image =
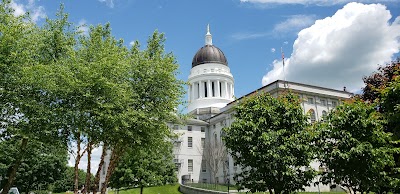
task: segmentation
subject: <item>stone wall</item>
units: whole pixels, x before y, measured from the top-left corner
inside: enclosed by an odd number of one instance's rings
[[[227,192],[215,191],[208,190],[192,187],[184,185],[180,185],[179,190],[181,192],[184,194],[227,194]]]

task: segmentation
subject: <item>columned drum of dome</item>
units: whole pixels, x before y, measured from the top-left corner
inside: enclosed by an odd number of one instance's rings
[[[216,108],[218,109],[224,107],[228,103],[234,100],[234,80],[232,75],[228,66],[228,62],[223,52],[217,47],[212,44],[212,36],[209,30],[209,26],[207,26],[207,32],[205,36],[205,45],[199,49],[193,58],[191,72],[188,81],[190,84],[188,88],[188,99],[189,103],[188,108],[188,112],[201,108]]]

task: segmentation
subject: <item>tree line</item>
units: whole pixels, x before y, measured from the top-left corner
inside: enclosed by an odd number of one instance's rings
[[[235,120],[231,126],[224,129],[224,141],[236,164],[243,169],[234,176],[239,188],[249,188],[251,192],[262,191],[268,191],[272,193],[289,193],[304,190],[304,186],[310,186],[312,182],[321,183],[344,188],[348,193],[400,193],[400,187],[400,140],[400,61],[397,60],[378,68],[376,72],[363,78],[365,85],[361,94],[356,95],[352,98],[344,101],[319,122],[310,125],[308,115],[304,115],[301,105],[302,101],[296,94],[288,91],[276,98],[267,93],[261,93],[247,97],[235,107]],[[312,169],[310,164],[317,161],[320,165],[318,170]]]
[[[142,150],[154,150],[164,145],[171,135],[167,122],[176,119],[175,109],[181,102],[184,82],[177,79],[178,65],[174,55],[165,51],[164,46],[165,38],[163,34],[156,31],[150,36],[143,49],[137,40],[129,47],[125,45],[123,40],[113,37],[110,24],[90,26],[88,33],[80,31],[80,27],[68,22],[68,16],[61,5],[55,19],[47,18],[44,24],[40,26],[30,20],[29,13],[19,16],[15,16],[9,0],[3,0],[0,4],[0,94],[1,115],[0,120],[0,166],[2,194],[8,193],[9,189],[19,181],[24,181],[24,193],[35,189],[36,185],[51,185],[65,175],[68,152],[74,155],[74,192],[77,193],[81,185],[79,164],[84,154],[88,155],[84,192],[97,192],[107,149],[110,151],[110,160],[105,173],[105,181],[100,193],[105,193],[111,177],[119,163],[127,153]],[[98,170],[93,179],[90,171],[91,165],[91,155],[94,149],[101,146],[103,150]],[[35,184],[30,184],[28,179],[15,179],[30,174],[35,176]],[[36,175],[33,166],[38,169],[44,168],[49,172]],[[39,179],[46,179],[45,183],[38,183]]]

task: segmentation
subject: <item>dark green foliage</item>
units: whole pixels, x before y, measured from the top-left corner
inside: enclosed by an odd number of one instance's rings
[[[67,167],[63,176],[59,179],[52,185],[53,189],[52,191],[55,193],[59,193],[69,191],[73,191],[74,189],[74,167]],[[78,172],[78,184],[81,190],[82,187],[85,183],[86,176],[86,172],[80,169]],[[91,180],[95,179],[94,178],[93,174],[92,176],[91,174]]]
[[[172,150],[172,146],[170,142],[164,142],[159,142],[153,147],[151,149],[147,148],[140,148],[140,147],[129,149],[123,157],[116,168],[114,173],[111,178],[110,182],[110,186],[114,188],[133,187],[144,187],[162,185],[168,184],[172,184],[177,182],[175,171],[175,165],[172,160],[173,159]]]
[[[40,142],[32,142],[34,141],[28,143],[27,147],[31,148],[27,152],[16,174],[16,180],[13,186],[17,186],[20,192],[27,192],[36,190],[39,188],[46,190],[64,175],[68,158],[67,149],[65,145],[47,145]],[[18,153],[17,147],[20,139],[16,138],[13,138],[9,140],[0,142],[0,174],[3,178],[7,178],[6,173],[13,163]],[[5,181],[2,181],[0,186],[4,186]]]
[[[314,170],[305,171],[304,167],[308,167],[314,155],[310,141],[311,134],[306,129],[308,125],[307,118],[303,113],[299,99],[294,95],[290,93],[286,93],[277,98],[270,96],[267,92],[250,96],[239,102],[235,109],[235,120],[229,128],[225,128],[226,135],[224,139],[226,145],[235,161],[235,164],[240,166],[244,170],[235,176],[237,183],[241,186],[249,189],[253,192],[258,191],[274,191],[274,193],[288,193],[303,189],[303,187],[309,185],[315,174]]]
[[[394,160],[393,155],[396,151],[390,144],[392,134],[384,131],[384,122],[380,113],[375,110],[375,106],[359,100],[354,100],[343,104],[339,106],[331,113],[328,116],[329,123],[323,123],[319,126],[321,131],[321,141],[317,145],[321,149],[320,156],[321,163],[326,166],[329,170],[323,174],[322,180],[326,183],[334,183],[339,184],[348,188],[350,192],[382,192],[383,187],[389,187],[391,182],[390,178],[385,171],[386,168],[394,166]]]

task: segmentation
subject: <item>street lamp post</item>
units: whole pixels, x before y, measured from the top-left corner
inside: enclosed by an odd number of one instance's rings
[[[229,157],[227,161],[226,160],[226,165],[228,169],[227,179],[228,187],[228,194],[229,194],[230,180],[230,174],[229,161]]]

